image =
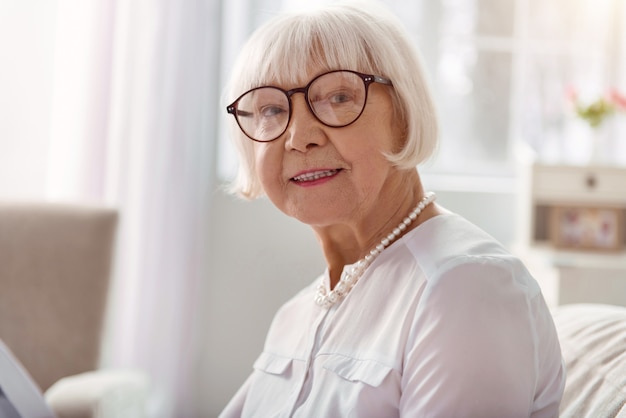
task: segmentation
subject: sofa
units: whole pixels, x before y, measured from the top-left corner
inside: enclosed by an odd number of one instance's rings
[[[626,417],[626,307],[598,304],[572,304],[559,306],[553,309],[553,315],[560,341],[567,372],[567,379],[559,415],[563,418],[577,418],[586,417],[593,418]]]
[[[45,394],[45,401],[58,418],[123,417],[142,417],[148,394],[148,379],[141,371],[126,369],[103,369],[100,365],[104,330],[118,219],[118,212],[112,208],[46,203],[4,203],[0,204],[0,339],[5,368],[15,371],[15,376],[26,375],[22,382],[25,391],[14,390],[16,398],[21,393],[32,395],[36,392]],[[0,383],[0,391],[11,392],[19,382],[19,377]]]

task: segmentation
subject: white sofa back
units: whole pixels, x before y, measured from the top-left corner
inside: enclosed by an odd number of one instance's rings
[[[560,411],[560,418],[596,417],[600,418],[619,417],[626,417],[626,307],[595,304],[575,304],[559,306],[552,312],[559,336],[567,372],[567,379]]]

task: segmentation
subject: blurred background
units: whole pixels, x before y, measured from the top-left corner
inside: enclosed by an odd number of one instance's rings
[[[314,238],[307,227],[278,213],[266,199],[246,203],[223,192],[223,185],[232,177],[237,163],[223,128],[227,121],[221,93],[237,50],[255,28],[281,10],[302,8],[301,1],[287,0],[0,0],[0,201],[39,201],[97,205],[115,208],[119,214],[113,285],[109,300],[103,367],[135,366],[147,372],[152,382],[150,417],[215,417],[252,369],[274,312],[283,302],[323,271],[324,263]],[[593,264],[611,264],[617,278],[626,279],[623,247],[626,188],[623,181],[626,163],[626,2],[619,0],[385,0],[386,4],[401,18],[422,53],[441,117],[441,146],[437,157],[421,169],[427,188],[438,192],[440,203],[476,223],[534,266],[551,303],[559,303],[559,286],[547,281],[546,267],[561,267],[554,257],[536,263],[534,248],[552,247],[547,228],[549,197],[567,189],[577,189],[556,203],[585,202],[589,205],[615,209],[617,242],[606,255],[601,247],[590,250]],[[536,166],[571,169],[550,191],[536,192]],[[574,187],[579,175],[588,180],[590,166],[594,176],[612,175],[612,184],[600,197]]]

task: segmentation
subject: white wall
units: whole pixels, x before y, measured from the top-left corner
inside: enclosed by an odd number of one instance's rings
[[[204,396],[205,417],[215,417],[252,369],[252,365],[262,348],[264,338],[274,313],[279,306],[323,271],[324,264],[315,238],[306,226],[282,214],[265,199],[247,203],[218,191],[214,200],[212,227],[211,275],[208,279],[205,344],[206,361],[198,388],[200,400]]]
[[[51,90],[52,79],[56,0],[1,0],[0,6],[0,200],[21,200],[42,198],[44,193],[50,122]]]

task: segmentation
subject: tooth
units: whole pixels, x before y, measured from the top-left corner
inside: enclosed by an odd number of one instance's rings
[[[336,170],[328,170],[326,171],[318,171],[304,174],[294,177],[294,180],[299,181],[311,181],[330,176],[336,173],[338,171]]]

